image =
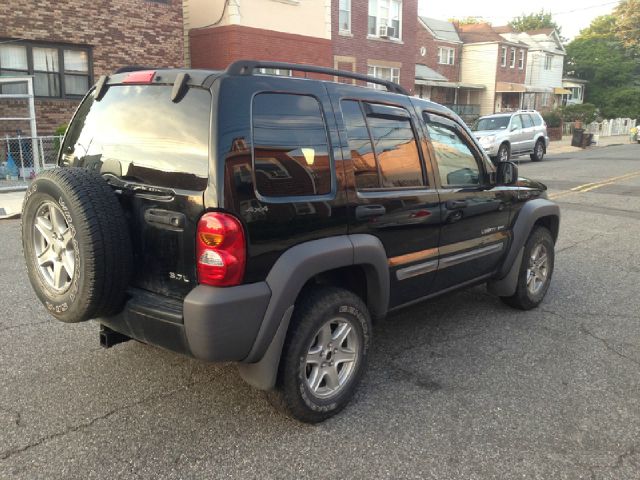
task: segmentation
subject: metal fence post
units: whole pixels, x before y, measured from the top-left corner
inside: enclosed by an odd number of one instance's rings
[[[24,161],[22,143],[22,138],[19,134],[17,138],[18,139],[18,143],[20,159],[21,167],[18,173],[18,177],[19,179],[22,175],[23,180],[25,179],[24,174]]]

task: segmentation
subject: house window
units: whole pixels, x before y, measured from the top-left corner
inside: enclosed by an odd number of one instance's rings
[[[399,68],[389,67],[376,66],[368,65],[368,75],[385,80],[388,80],[399,84],[400,79]],[[375,89],[386,90],[386,87],[380,84],[368,83],[367,86]]]
[[[551,70],[553,61],[553,56],[548,54],[545,57],[545,67],[544,65],[545,70]]]
[[[501,47],[501,65],[502,67],[506,67],[507,63],[507,47],[503,47],[505,46]]]
[[[401,39],[401,34],[400,30],[401,26],[402,0],[369,0],[368,19],[368,34],[371,36],[392,38],[397,40]]]
[[[572,87],[570,88],[571,94],[571,100],[577,100],[577,101],[581,100],[581,87]]]
[[[455,61],[455,49],[451,48],[439,47],[438,50],[438,63],[441,64],[454,65]]]
[[[39,97],[65,98],[82,96],[88,91],[91,81],[91,75],[90,54],[88,48],[48,45],[26,44],[24,45],[12,43],[0,45],[0,76],[20,76],[33,75],[34,94]],[[2,87],[1,93],[27,94],[26,85],[7,85]]]
[[[509,63],[510,68],[515,68],[516,58],[516,50],[515,48],[511,48],[510,55],[510,65]]]
[[[524,69],[525,53],[525,51],[521,49],[518,63],[518,67],[520,70]]]
[[[351,0],[339,0],[339,31],[341,32],[350,33],[351,29]]]

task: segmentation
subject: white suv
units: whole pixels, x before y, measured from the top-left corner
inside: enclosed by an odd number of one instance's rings
[[[540,114],[534,110],[521,110],[516,112],[499,113],[481,117],[475,122],[472,129],[481,146],[495,162],[504,162],[513,157],[529,154],[533,161],[541,161],[545,155],[549,142],[546,124]]]

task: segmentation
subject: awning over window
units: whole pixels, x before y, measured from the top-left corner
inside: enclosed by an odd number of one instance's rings
[[[499,93],[512,93],[510,92],[519,93],[526,92],[527,90],[525,85],[521,84],[514,83],[508,82],[496,82],[496,92]]]
[[[568,95],[573,93],[569,90],[561,87],[557,87],[555,88],[554,89],[554,94],[559,95]]]

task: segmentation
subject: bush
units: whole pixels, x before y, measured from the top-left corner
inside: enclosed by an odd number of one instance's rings
[[[596,120],[597,116],[597,110],[595,105],[588,103],[581,104],[568,105],[560,109],[563,121],[570,122],[579,121],[585,124],[588,124]]]
[[[636,87],[621,87],[610,91],[602,106],[602,113],[605,118],[636,118],[640,117],[640,88]]]
[[[555,111],[551,111],[543,114],[543,118],[548,128],[559,128],[562,124],[562,118],[559,112]]]
[[[55,152],[59,152],[60,146],[60,139],[59,137],[64,135],[68,127],[68,125],[66,124],[62,124],[55,129],[54,134],[57,138],[54,138],[54,146]]]

